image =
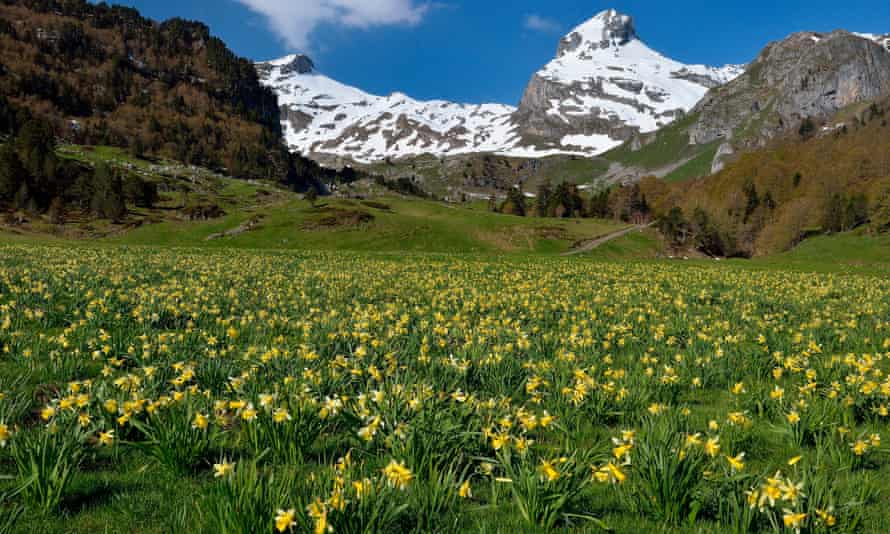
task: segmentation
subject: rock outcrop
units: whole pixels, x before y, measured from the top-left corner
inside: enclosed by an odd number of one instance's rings
[[[821,120],[852,104],[873,99],[890,91],[890,53],[882,39],[841,31],[827,34],[802,32],[767,46],[744,74],[724,86],[710,92],[692,111],[699,115],[689,132],[691,141],[696,144],[706,144],[719,139],[730,140],[739,148],[758,146],[776,136],[799,127],[805,119]]]

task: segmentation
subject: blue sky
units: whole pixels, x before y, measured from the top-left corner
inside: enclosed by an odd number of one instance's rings
[[[722,64],[747,62],[755,57],[765,44],[799,30],[828,31],[839,28],[872,33],[890,33],[890,3],[873,0],[837,0],[717,2],[700,0],[641,1],[495,0],[206,0],[118,0],[152,18],[163,19],[176,16],[203,21],[238,54],[255,59],[268,59],[299,51],[308,53],[326,75],[379,95],[399,90],[419,99],[439,98],[470,103],[486,102],[517,103],[530,75],[553,57],[559,37],[603,9],[612,8],[634,16],[639,34],[652,48],[686,63]]]

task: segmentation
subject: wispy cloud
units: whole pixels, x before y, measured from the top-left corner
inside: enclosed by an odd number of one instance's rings
[[[420,23],[431,7],[430,3],[418,3],[414,0],[234,0],[265,17],[271,29],[289,46],[298,51],[305,51],[310,48],[311,34],[320,24],[330,24],[353,28],[365,29],[377,26],[394,25],[415,25]]]
[[[561,30],[561,26],[557,21],[535,14],[530,14],[525,17],[524,23],[524,27],[529,30],[547,33],[556,33]]]

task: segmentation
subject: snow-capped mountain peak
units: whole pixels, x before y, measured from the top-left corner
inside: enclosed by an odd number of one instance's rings
[[[671,122],[689,110],[712,88],[732,80],[744,71],[743,66],[710,67],[702,65],[687,65],[669,58],[652,49],[639,37],[633,18],[613,10],[606,10],[575,28],[560,41],[556,57],[533,76],[519,106],[523,135],[528,138],[559,139],[561,145],[575,146],[586,137],[597,136],[602,141],[593,150],[607,149],[638,134],[653,131]]]
[[[594,155],[607,151],[640,132],[649,132],[674,120],[693,107],[710,88],[731,80],[744,70],[740,67],[713,68],[700,65],[688,65],[669,59],[651,49],[638,37],[632,17],[607,9],[574,29],[560,41],[556,57],[533,76],[518,108],[501,104],[460,104],[438,100],[418,101],[400,92],[378,97],[323,75],[307,55],[293,55],[256,65],[262,81],[278,92],[286,138],[292,149],[308,155],[336,156],[363,162],[431,153],[437,155],[488,152],[530,158],[558,153]]]

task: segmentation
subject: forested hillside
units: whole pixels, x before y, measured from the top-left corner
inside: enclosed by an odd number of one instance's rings
[[[53,204],[86,209],[93,216],[117,218],[126,210],[123,197],[137,204],[153,198],[152,184],[57,158],[53,152],[59,142],[80,145],[105,145],[124,148],[134,157],[164,158],[211,169],[236,178],[269,180],[299,190],[321,187],[321,181],[331,181],[334,174],[311,161],[288,152],[282,141],[277,96],[260,85],[252,62],[236,55],[202,23],[175,19],[160,23],[144,18],[135,9],[79,0],[0,0],[0,181],[0,205],[45,213]]]
[[[743,154],[716,175],[672,184],[654,180],[643,180],[640,186],[649,203],[664,220],[663,230],[680,246],[694,246],[716,255],[744,256],[761,255],[788,250],[810,234],[833,233],[866,227],[875,232],[890,231],[890,97],[847,108],[826,122],[805,121],[799,130],[760,149]]]

